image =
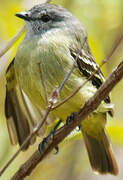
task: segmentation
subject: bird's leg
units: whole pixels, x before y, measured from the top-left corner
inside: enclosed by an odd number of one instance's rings
[[[67,125],[72,121],[73,121],[75,117],[77,114],[77,112],[73,112],[70,116],[67,117],[66,124]]]
[[[43,140],[39,145],[38,149],[41,154],[43,151],[44,146],[48,143],[49,136],[50,137],[54,138],[53,137],[55,132],[61,123],[63,121],[59,120],[57,124],[55,126],[51,131],[47,137],[43,139]],[[59,151],[59,149],[57,145],[55,148],[56,149],[56,153],[55,153],[56,155]]]
[[[66,125],[67,125],[72,121],[73,121],[75,117],[77,114],[77,112],[73,112],[68,118],[67,116]],[[81,129],[81,125],[78,126],[79,130],[78,131],[82,130]]]

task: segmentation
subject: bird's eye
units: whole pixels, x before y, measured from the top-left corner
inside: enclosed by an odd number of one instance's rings
[[[48,15],[43,15],[41,18],[41,19],[43,22],[47,22],[51,20],[51,17]]]

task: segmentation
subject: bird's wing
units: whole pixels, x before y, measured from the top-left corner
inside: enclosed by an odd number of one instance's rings
[[[87,40],[84,44],[83,48],[81,50],[77,49],[72,49],[70,50],[72,57],[76,60],[78,67],[84,77],[89,78],[94,72],[94,74],[90,80],[88,80],[92,82],[92,86],[93,84],[97,89],[104,83],[105,79],[101,70],[94,59],[94,58],[90,49],[88,45],[88,44]],[[111,103],[110,97],[109,96],[104,100],[105,102],[106,103]],[[113,116],[113,110],[112,110],[108,112],[111,116]]]

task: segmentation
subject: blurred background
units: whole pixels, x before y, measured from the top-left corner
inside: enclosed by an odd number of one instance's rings
[[[47,180],[57,180],[55,179],[64,180],[81,180],[79,179],[88,180],[122,180],[123,178],[123,91],[123,82],[121,81],[114,89],[112,92],[112,101],[115,105],[115,114],[113,119],[109,118],[107,125],[107,130],[110,136],[113,146],[113,147],[119,167],[119,175],[115,177],[110,175],[103,176],[94,174],[91,169],[85,148],[83,143],[82,138],[75,138],[72,140],[67,139],[64,143],[60,144],[60,152],[56,155],[53,154],[53,152],[36,167],[36,168],[27,180],[40,180],[38,179]],[[111,49],[114,44],[119,38],[123,33],[123,0],[53,0],[52,3],[59,4],[66,8],[70,11],[83,23],[87,30],[89,38],[89,43],[93,53],[98,63],[109,53]],[[25,23],[13,15],[16,13],[30,8],[35,4],[41,3],[45,1],[39,0],[4,0],[0,0],[0,49],[6,44],[8,40],[16,34],[23,25]],[[23,37],[21,37],[18,42],[14,45],[12,49],[7,52],[0,60],[0,128],[0,169],[2,168],[18,148],[18,146],[12,146],[10,143],[6,125],[6,120],[4,114],[5,86],[5,70],[8,64],[16,53],[17,48],[19,43],[22,41]],[[23,162],[24,163],[37,148],[40,138],[38,138],[36,143],[26,152],[21,153],[14,161],[6,171],[1,178],[1,180],[5,180],[10,179],[20,166]],[[118,48],[108,63],[102,68],[104,74],[106,78],[111,72],[123,59],[123,39]]]

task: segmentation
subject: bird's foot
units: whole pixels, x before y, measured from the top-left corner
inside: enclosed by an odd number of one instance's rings
[[[68,116],[66,122],[67,126],[71,121],[73,121],[75,117],[77,114],[77,112],[73,112],[69,117]],[[80,131],[82,126],[83,125],[79,125],[77,131]]]
[[[67,125],[72,121],[73,121],[75,117],[77,114],[77,112],[73,112],[68,118],[67,116],[66,125]]]
[[[43,149],[47,149],[48,144],[51,143],[51,142],[53,139],[54,134],[57,128],[58,128],[62,121],[60,119],[54,128],[53,128],[47,137],[43,139],[43,141],[39,144],[38,149],[41,154],[43,154],[41,153],[45,150]],[[56,149],[56,153],[55,153],[56,155],[59,151],[59,149],[57,145],[55,148]]]

